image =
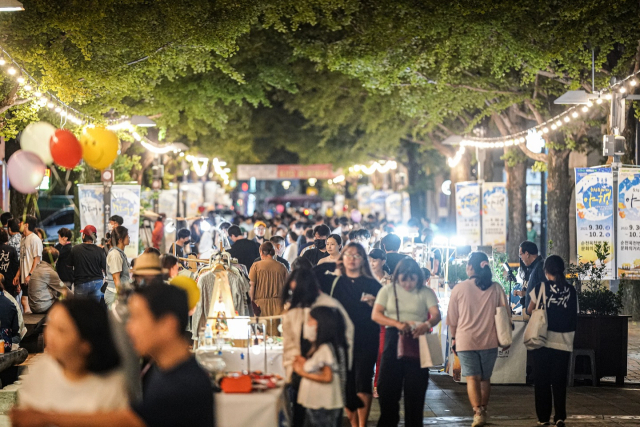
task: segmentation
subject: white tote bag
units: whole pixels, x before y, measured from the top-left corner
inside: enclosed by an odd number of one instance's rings
[[[443,365],[444,363],[441,345],[440,338],[437,334],[424,334],[419,336],[419,347],[421,368],[426,368]]]
[[[545,346],[547,338],[547,334],[548,322],[546,308],[546,295],[544,281],[541,286],[537,301],[536,308],[532,313],[524,333],[524,344],[528,350],[534,350]]]
[[[496,308],[495,323],[499,345],[504,348],[512,345],[512,333],[513,327],[509,315],[506,300],[505,302],[504,294],[499,284],[495,284],[496,288],[496,292],[498,297],[498,305]]]

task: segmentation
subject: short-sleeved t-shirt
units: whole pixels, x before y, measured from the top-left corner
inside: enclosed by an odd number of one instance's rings
[[[103,271],[106,271],[106,255],[104,249],[91,243],[83,243],[74,246],[71,251],[71,255],[69,259],[69,265],[73,267],[74,271],[74,282],[76,285],[102,279],[104,278]]]
[[[29,304],[30,309],[35,313],[44,313],[52,306],[57,299],[59,293],[66,289],[65,285],[61,281],[55,269],[46,261],[43,261],[36,266],[30,279],[30,283],[28,288]]]
[[[168,371],[163,371],[155,366],[149,372],[145,385],[142,402],[133,406],[133,410],[145,423],[147,427],[168,427],[179,426],[202,427],[212,427],[214,423],[213,391],[209,377],[199,366],[194,357],[191,358]]]
[[[26,283],[25,280],[26,276],[30,274],[36,256],[42,258],[43,246],[42,242],[36,233],[31,233],[31,234],[22,239],[20,249],[20,268],[21,278],[20,276],[21,283]]]
[[[127,256],[119,248],[115,247],[110,250],[107,256],[107,273],[106,277],[108,284],[107,288],[113,292],[116,292],[115,284],[113,278],[113,273],[120,273],[120,279],[121,283],[129,283],[131,280]]]
[[[495,322],[496,307],[503,304],[507,300],[502,288],[497,282],[484,291],[477,286],[474,279],[468,279],[454,286],[451,295],[446,319],[447,325],[456,327],[456,346],[458,351],[473,351],[490,349],[499,347]]]
[[[13,246],[6,244],[0,246],[0,273],[3,274],[5,281],[4,281],[6,289],[12,289],[13,280],[18,270],[19,266],[19,257],[17,252]]]
[[[389,273],[393,276],[395,269],[400,261],[407,257],[407,255],[398,253],[394,253],[392,252],[386,254],[386,261],[385,265],[389,268]]]
[[[320,373],[325,366],[329,366],[332,371],[332,378],[330,383],[323,383],[305,378],[302,378],[299,389],[297,402],[306,408],[311,409],[338,409],[345,406],[343,402],[341,388],[341,382],[338,364],[331,348],[328,344],[322,344],[305,363],[303,368],[305,372],[314,374]]]
[[[429,319],[429,308],[439,305],[434,291],[427,287],[423,287],[409,292],[405,290],[402,286],[394,285],[390,285],[382,288],[378,294],[375,303],[385,307],[385,316],[395,320],[398,319],[397,314],[394,287],[395,286],[398,298],[398,306],[400,310],[400,322],[406,322],[411,321],[420,323]]]

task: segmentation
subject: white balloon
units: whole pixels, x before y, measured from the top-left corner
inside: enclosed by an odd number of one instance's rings
[[[20,141],[21,148],[26,151],[35,153],[45,164],[49,164],[53,163],[53,159],[51,155],[50,146],[50,138],[54,135],[56,128],[52,125],[46,122],[36,122],[28,125],[21,134]]]

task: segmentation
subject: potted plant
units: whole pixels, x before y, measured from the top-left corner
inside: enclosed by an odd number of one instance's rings
[[[622,293],[614,293],[603,284],[606,268],[605,262],[610,252],[609,244],[595,244],[597,261],[583,262],[569,265],[568,274],[578,293],[579,313],[574,343],[574,349],[594,349],[596,360],[596,379],[611,376],[616,377],[616,385],[623,385],[627,370],[628,320],[630,316],[619,315],[623,308]]]

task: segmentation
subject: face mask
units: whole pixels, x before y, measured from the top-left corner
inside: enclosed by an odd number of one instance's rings
[[[527,230],[531,230],[532,229],[532,225],[528,223],[527,225],[526,223],[526,226]]]
[[[316,239],[315,241],[314,239],[314,244],[317,249],[322,250],[326,248],[326,240],[322,239]]]
[[[317,326],[311,326],[306,323],[308,322],[305,322],[303,326],[303,338],[311,342],[315,342],[317,339]]]

